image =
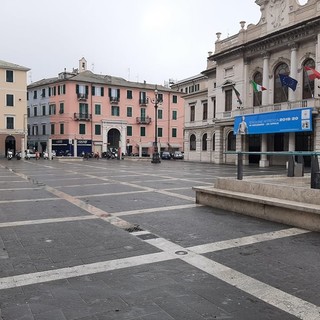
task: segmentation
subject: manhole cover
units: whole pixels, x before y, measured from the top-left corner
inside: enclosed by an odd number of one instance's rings
[[[180,255],[185,255],[189,253],[186,251],[181,251],[183,250],[179,251],[176,251],[175,254]]]

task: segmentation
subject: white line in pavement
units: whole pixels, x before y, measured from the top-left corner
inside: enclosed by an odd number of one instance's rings
[[[25,226],[28,225],[41,224],[52,223],[81,221],[86,220],[98,219],[100,217],[98,217],[91,215],[87,215],[89,216],[80,216],[72,217],[56,218],[46,219],[30,220],[20,221],[10,222],[0,223],[0,228],[7,227]]]
[[[14,203],[31,202],[36,202],[45,201],[60,200],[61,202],[61,199],[57,198],[39,198],[37,199],[23,199],[7,200],[2,200],[1,199],[0,204],[10,203]]]
[[[225,282],[261,300],[301,319],[306,320],[319,320],[320,316],[320,307],[271,286],[248,276],[230,268],[205,257],[195,253],[187,249],[188,254],[184,255],[179,255],[179,258],[189,264]],[[154,246],[170,254],[173,254],[178,251],[186,251],[186,249],[163,238],[158,238],[154,239],[144,240]],[[296,233],[289,229],[290,231],[286,233],[286,230],[283,230],[282,237],[294,235]]]
[[[126,195],[131,194],[142,193],[151,192],[148,190],[138,190],[134,191],[121,192],[111,193],[104,193],[100,194],[94,193],[96,194],[90,194],[78,196],[74,196],[74,198],[81,199],[81,198],[102,197],[111,196]]]
[[[64,268],[28,274],[13,276],[4,278],[0,278],[0,290],[40,283],[52,281],[93,274],[137,266],[142,265],[159,262],[175,259],[177,257],[164,252],[150,254],[132,257],[95,263]]]
[[[203,254],[205,253],[228,249],[242,246],[249,245],[256,243],[278,239],[307,233],[311,231],[297,228],[291,228],[287,229],[276,231],[255,235],[234,239],[233,239],[206,244],[190,247],[188,249],[198,254]]]
[[[117,216],[123,216],[139,214],[151,213],[158,212],[169,211],[185,209],[197,207],[201,207],[203,205],[195,204],[188,204],[184,205],[178,205],[174,206],[160,207],[145,209],[141,209],[126,211],[112,213],[112,215]]]

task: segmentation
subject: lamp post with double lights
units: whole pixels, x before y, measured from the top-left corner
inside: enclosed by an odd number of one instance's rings
[[[155,110],[155,139],[153,145],[154,151],[152,157],[152,163],[161,163],[159,151],[158,153],[158,144],[157,146],[158,140],[158,129],[157,125],[158,115],[158,105],[160,102],[158,95],[158,91],[159,90],[155,89],[155,98],[150,101],[154,104]]]

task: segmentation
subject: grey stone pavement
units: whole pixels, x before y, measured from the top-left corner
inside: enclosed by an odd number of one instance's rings
[[[61,161],[1,159],[0,167],[0,320],[100,320],[104,319],[131,320],[187,320],[232,319],[239,320],[300,319],[313,320],[320,319],[320,234],[195,204],[195,196],[191,186],[211,185],[217,176],[236,176],[236,167],[178,161],[164,161],[160,164],[153,164],[149,161],[117,160]],[[245,167],[245,175],[262,175],[285,174],[284,168],[269,168]]]

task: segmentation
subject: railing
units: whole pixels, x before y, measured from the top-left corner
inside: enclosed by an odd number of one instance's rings
[[[151,118],[147,116],[148,117],[136,117],[136,123],[141,124],[150,124],[151,122]]]
[[[78,93],[77,96],[78,100],[81,101],[86,101],[88,97],[87,94]]]
[[[143,98],[145,99],[139,99],[139,103],[140,105],[144,105],[148,104],[148,98]]]
[[[120,99],[119,97],[111,97],[113,96],[109,97],[111,103],[117,103],[121,100]]]
[[[90,121],[92,117],[92,115],[87,113],[74,113],[74,118],[75,120],[79,120]]]

